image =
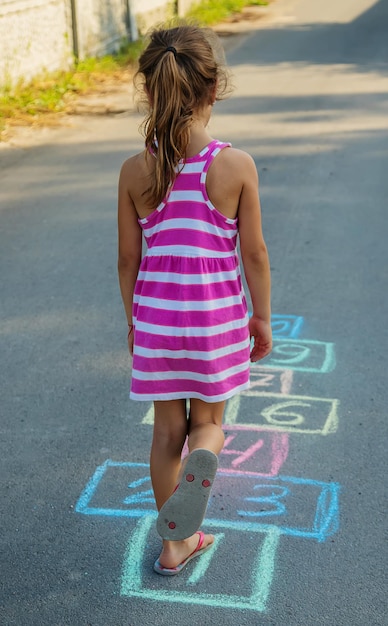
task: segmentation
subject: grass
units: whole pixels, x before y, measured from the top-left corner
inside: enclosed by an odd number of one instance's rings
[[[187,15],[188,18],[198,21],[202,26],[212,26],[226,19],[234,14],[240,13],[244,7],[251,6],[264,6],[268,5],[268,0],[202,0],[191,9]]]

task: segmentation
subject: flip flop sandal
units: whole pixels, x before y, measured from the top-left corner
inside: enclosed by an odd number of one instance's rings
[[[181,481],[172,495],[162,507],[159,513],[157,523],[157,531],[162,539],[179,541],[188,538],[198,531],[204,517],[213,482],[217,471],[218,459],[214,453],[206,449],[195,449],[188,457]]]
[[[205,535],[202,531],[195,533],[199,535],[198,543],[194,551],[183,561],[177,566],[173,568],[166,568],[161,565],[159,560],[155,561],[154,566],[154,571],[159,574],[165,576],[172,576],[180,573],[189,562],[193,559],[199,556],[212,547],[214,542],[210,543],[210,544],[203,548],[202,547],[204,540]]]

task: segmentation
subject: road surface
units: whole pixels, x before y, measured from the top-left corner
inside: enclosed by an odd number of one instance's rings
[[[226,444],[204,528],[217,536],[217,548],[190,565],[182,576],[166,580],[151,572],[159,547],[147,466],[152,426],[152,408],[128,401],[129,361],[125,346],[126,326],[116,279],[116,184],[121,161],[142,148],[138,113],[79,118],[26,149],[2,150],[0,179],[1,435],[1,580],[0,623],[4,626],[174,626],[180,625],[377,626],[388,625],[386,599],[386,519],[387,293],[388,3],[384,0],[277,0],[271,18],[228,39],[228,56],[237,89],[231,100],[216,105],[211,134],[253,154],[260,176],[264,228],[272,265],[274,350],[266,361],[252,368],[252,390],[228,403],[225,419]]]

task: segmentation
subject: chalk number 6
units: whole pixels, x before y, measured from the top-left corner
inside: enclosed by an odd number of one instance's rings
[[[278,425],[292,425],[297,426],[303,424],[305,418],[299,413],[289,410],[290,409],[296,407],[311,407],[311,405],[305,402],[299,401],[287,401],[274,404],[262,411],[261,414],[269,424]]]

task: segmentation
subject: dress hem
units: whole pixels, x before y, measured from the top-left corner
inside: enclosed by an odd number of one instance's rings
[[[250,381],[225,393],[214,396],[209,396],[196,392],[184,392],[180,391],[171,393],[161,394],[137,394],[131,391],[128,397],[132,400],[139,401],[160,401],[180,399],[189,399],[193,398],[202,400],[209,403],[213,403],[226,400],[243,391],[250,388]]]

